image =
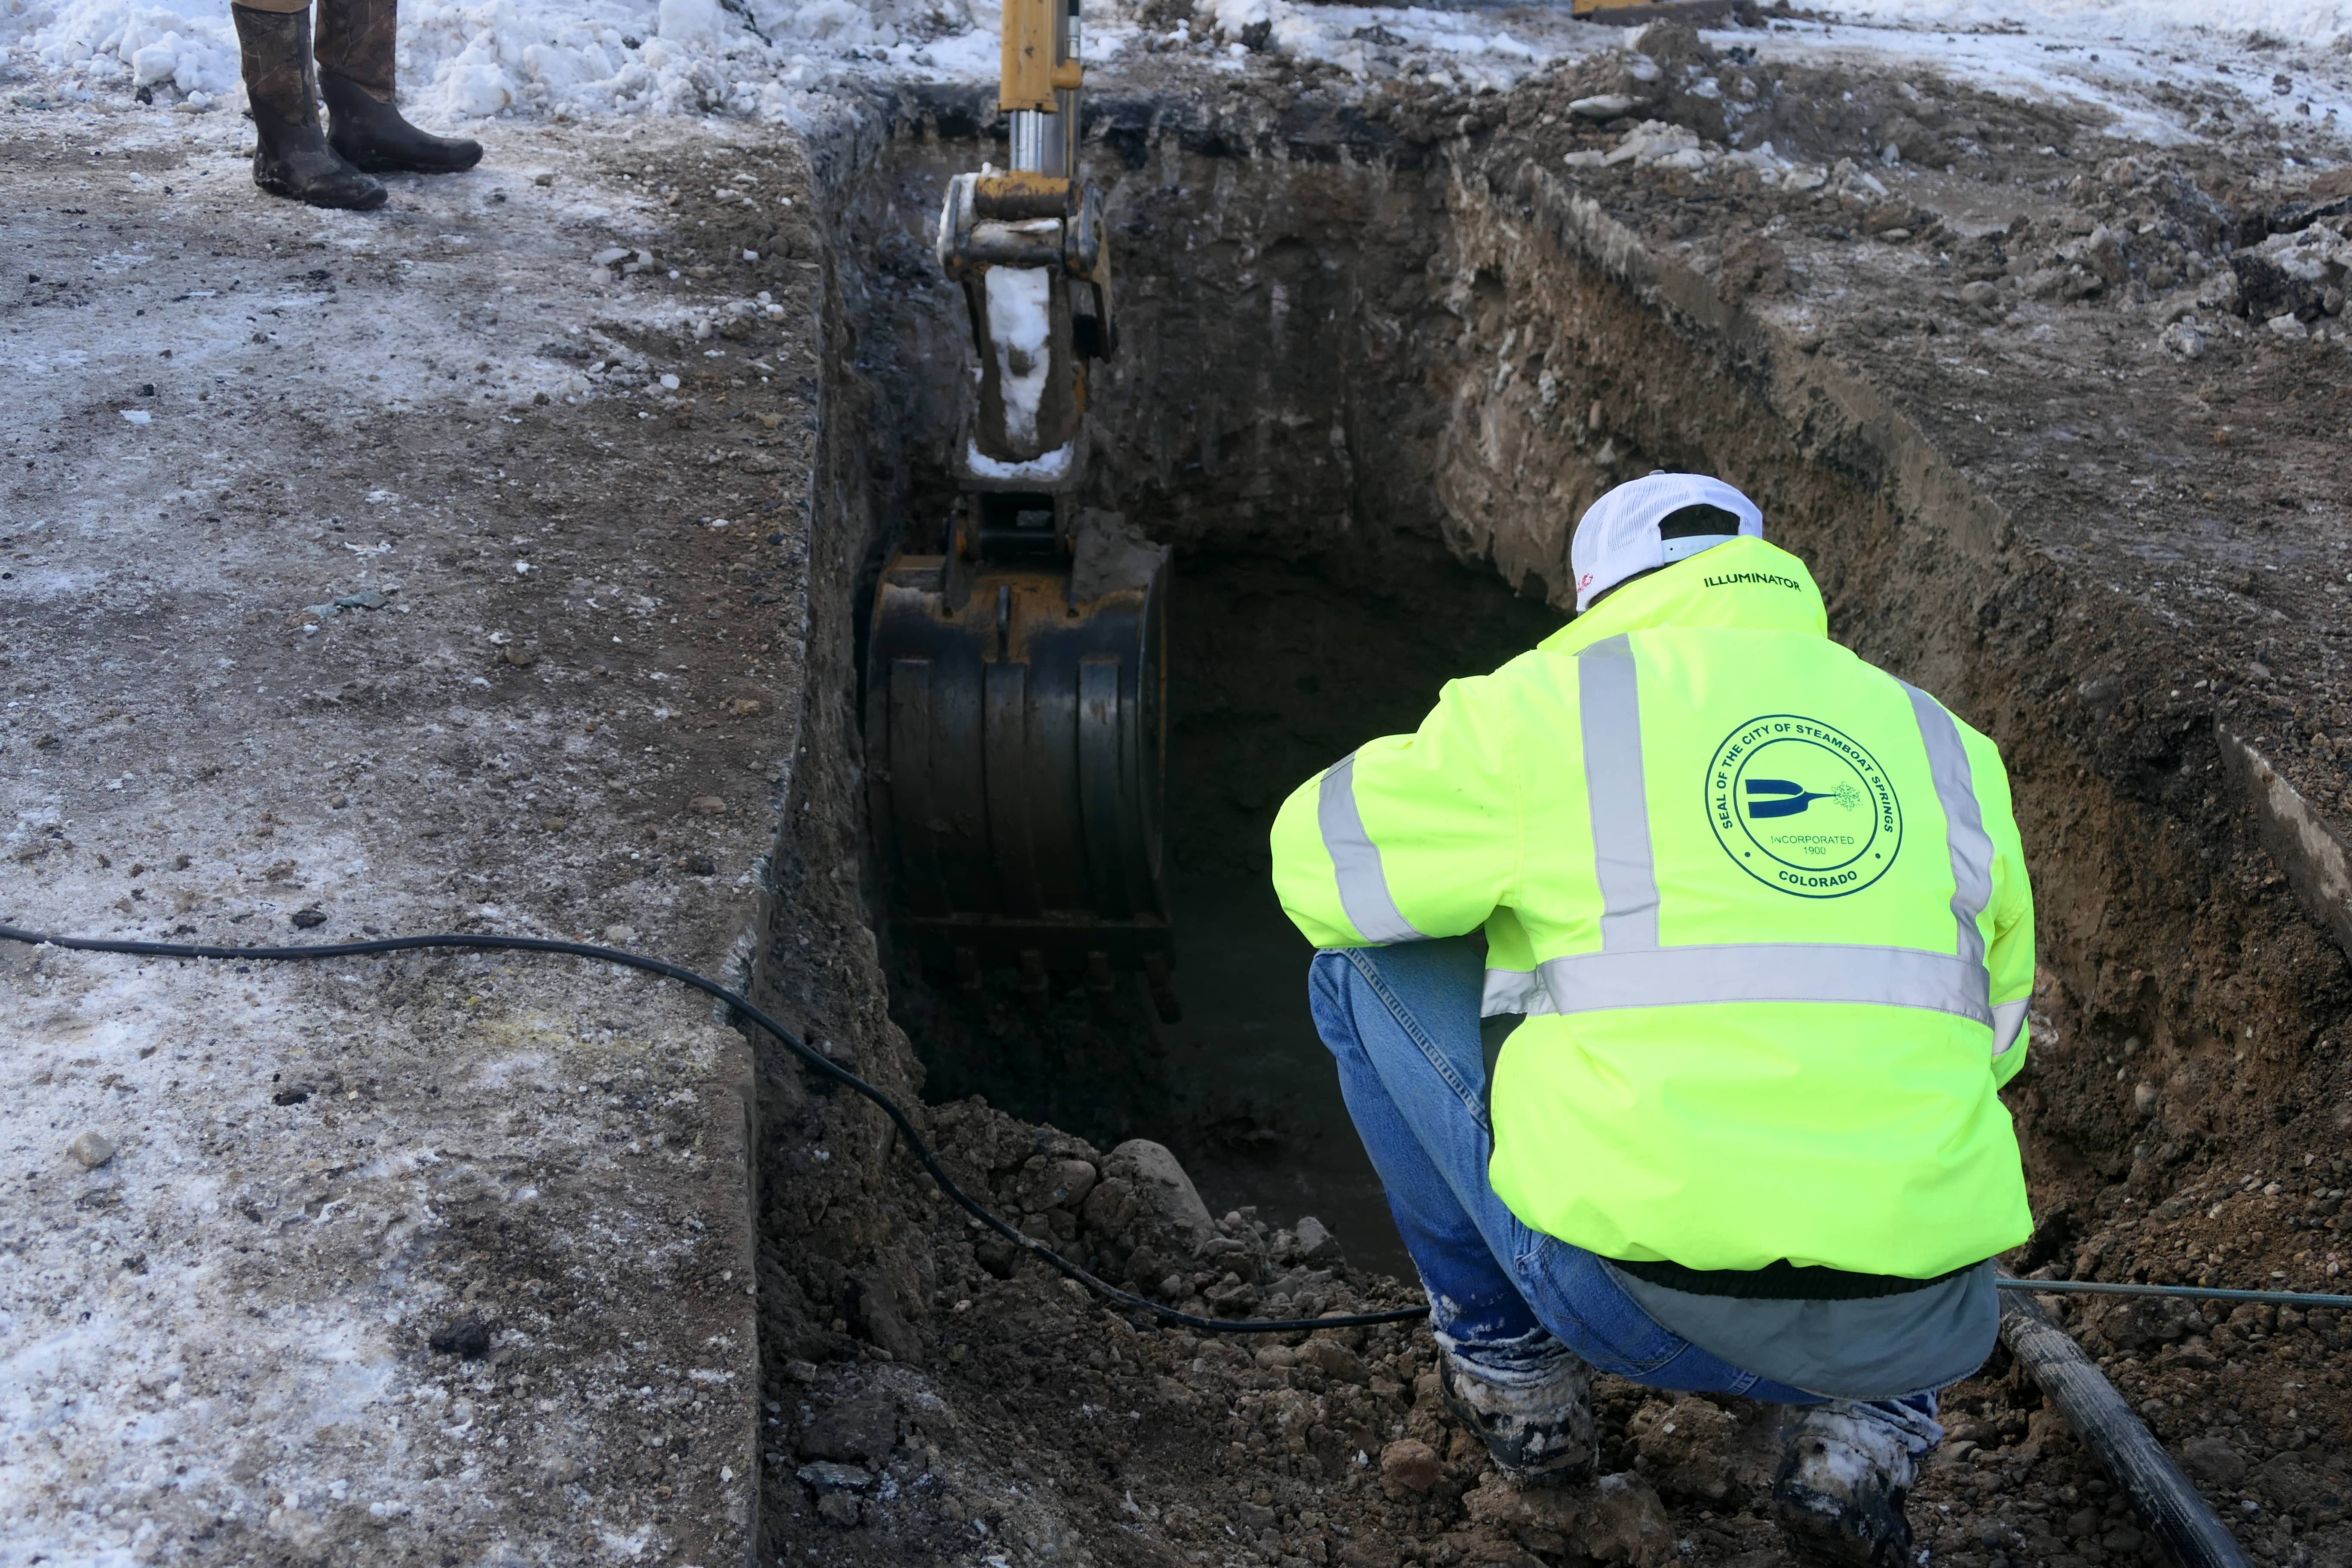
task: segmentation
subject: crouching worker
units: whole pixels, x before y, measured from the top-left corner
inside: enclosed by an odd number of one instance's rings
[[[1417,733],[1373,740],[1291,795],[1273,829],[1275,878],[1285,909],[1315,945],[1310,1001],[1351,1111],[1427,1290],[1446,1402],[1515,1480],[1574,1479],[1595,1463],[1588,1379],[1595,1369],[1663,1390],[1738,1395],[1793,1407],[1772,1500],[1791,1545],[1810,1561],[1890,1565],[1909,1561],[1905,1499],[1921,1458],[1940,1440],[1936,1391],[1978,1369],[1997,1339],[1993,1256],[2025,1240],[2032,1227],[2013,1127],[1996,1092],[2021,1066],[2034,963],[2031,895],[2000,755],[1937,702],[1829,640],[1822,597],[1801,561],[1765,542],[1758,507],[1720,480],[1663,472],[1612,489],[1582,518],[1572,544],[1580,617],[1494,674],[1451,682]]]

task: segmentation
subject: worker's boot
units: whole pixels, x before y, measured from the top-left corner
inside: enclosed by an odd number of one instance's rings
[[[1441,1345],[1439,1355],[1440,1391],[1447,1410],[1484,1441],[1498,1471],[1517,1484],[1569,1482],[1583,1479],[1595,1468],[1596,1449],[1590,1400],[1590,1367],[1572,1354],[1561,1353],[1540,1372],[1507,1382],[1463,1363]]]
[[[395,79],[396,0],[320,0],[317,53],[320,84],[330,112],[330,141],[335,151],[359,169],[372,173],[447,174],[470,169],[481,159],[482,148],[477,141],[436,136],[409,124],[394,105]]]
[[[1796,1558],[1809,1563],[1906,1568],[1911,1558],[1912,1533],[1904,1508],[1919,1460],[1942,1437],[1942,1427],[1916,1406],[1932,1402],[1924,1399],[1863,1405],[1841,1400],[1804,1408],[1795,1418],[1771,1489],[1774,1514]]]
[[[266,192],[322,207],[363,210],[380,207],[388,197],[383,184],[348,163],[328,142],[321,127],[313,68],[310,18],[307,9],[277,12],[234,4],[231,8],[239,37],[243,72],[257,135],[253,166],[255,184]]]

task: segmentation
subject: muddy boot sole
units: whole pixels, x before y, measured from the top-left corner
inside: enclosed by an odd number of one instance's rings
[[[1441,1352],[1439,1364],[1441,1400],[1456,1419],[1485,1442],[1491,1462],[1506,1479],[1517,1485],[1566,1485],[1587,1479],[1597,1469],[1597,1449],[1593,1436],[1588,1383],[1557,1390],[1558,1403],[1547,1408],[1521,1412],[1483,1408],[1461,1385],[1461,1374],[1449,1357]]]
[[[1771,1513],[1793,1557],[1802,1563],[1828,1568],[1909,1568],[1914,1538],[1904,1508],[1908,1490],[1891,1494],[1878,1486],[1864,1484],[1845,1498],[1796,1482],[1796,1475],[1807,1455],[1794,1447],[1784,1457],[1772,1489]]]
[[[1790,1559],[1809,1568],[1906,1568],[1912,1559],[1907,1538],[1899,1545],[1889,1540],[1872,1547],[1832,1523],[1793,1520],[1785,1513],[1775,1516]]]
[[[380,182],[338,159],[339,167],[321,170],[314,174],[298,174],[257,150],[254,158],[254,180],[256,186],[269,195],[331,210],[371,211],[381,207],[388,201],[389,192]]]
[[[1809,1529],[1801,1533],[1783,1520],[1780,1531],[1791,1561],[1809,1568],[1909,1568],[1913,1557],[1907,1547],[1896,1549],[1890,1546],[1863,1556],[1861,1542],[1835,1534],[1816,1534]]]

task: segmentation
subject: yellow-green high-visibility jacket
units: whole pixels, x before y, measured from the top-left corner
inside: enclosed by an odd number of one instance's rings
[[[1486,1015],[1527,1015],[1504,1044],[1491,1087],[1493,1188],[1529,1227],[1611,1258],[1744,1270],[1775,1262],[1928,1279],[2022,1243],[2032,1228],[2012,1124],[1996,1092],[2022,1065],[2034,965],[2031,893],[1999,751],[1936,701],[1829,640],[1822,598],[1802,563],[1759,539],[1740,537],[1633,583],[1495,674],[1451,682],[1417,733],[1374,740],[1292,795],[1273,828],[1274,876],[1286,911],[1318,947],[1360,947],[1486,931]]]

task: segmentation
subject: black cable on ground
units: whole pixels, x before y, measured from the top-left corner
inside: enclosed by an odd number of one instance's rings
[[[2275,1290],[2161,1285],[2081,1280],[2049,1280],[2002,1276],[1997,1282],[2001,1289],[2044,1294],[2098,1294],[2134,1297],[2158,1297],[2284,1305],[2306,1308],[2352,1309],[2352,1296]]]
[[[2055,1323],[2029,1291],[2014,1290],[2004,1303],[2000,1332],[2013,1354],[2123,1489],[2172,1562],[2185,1568],[2252,1568],[2245,1552],[2160,1444],[2073,1338]],[[2003,1279],[2002,1284],[2029,1287],[2045,1282]]]
[[[1281,1332],[1404,1322],[1426,1318],[1426,1306],[1296,1320],[1202,1319],[1112,1286],[1020,1231],[971,1197],[945,1171],[894,1099],[824,1056],[740,994],[681,965],[614,948],[556,939],[468,933],[445,933],[284,947],[236,947],[53,935],[0,923],[0,940],[79,951],[190,960],[308,960],[438,949],[518,951],[577,956],[665,976],[716,997],[770,1034],[823,1076],[872,1101],[887,1115],[925,1169],[959,1206],[1005,1238],[1108,1300],[1150,1313],[1165,1321],[1206,1332]],[[1996,1281],[2002,1291],[2167,1297],[2352,1309],[2352,1296],[2263,1290],[2021,1279],[2003,1275]]]
[[[443,949],[543,952],[585,958],[671,978],[719,1000],[771,1035],[821,1075],[873,1102],[887,1116],[925,1170],[957,1205],[996,1233],[1105,1300],[1150,1314],[1163,1321],[1202,1332],[1282,1332],[1425,1321],[1427,1306],[1297,1320],[1230,1320],[1205,1318],[1162,1305],[1112,1285],[1016,1229],[967,1194],[946,1171],[893,1098],[826,1058],[740,994],[681,965],[622,950],[565,940],[488,934],[441,933],[323,944],[250,948],[51,935],[0,923],[0,939],[68,950],[188,960],[310,960]]]

